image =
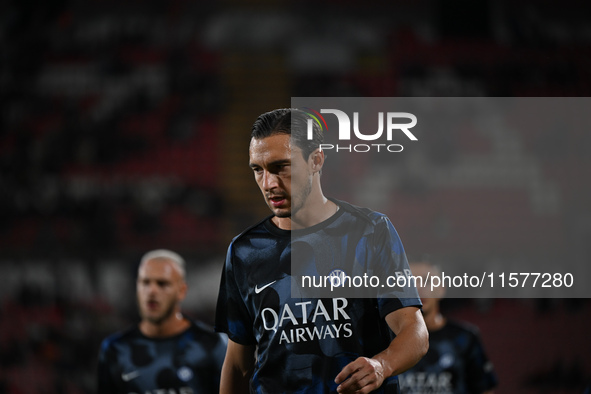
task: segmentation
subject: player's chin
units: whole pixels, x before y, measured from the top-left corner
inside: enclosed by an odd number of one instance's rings
[[[161,314],[149,314],[151,315],[146,315],[144,316],[144,320],[156,325],[160,324],[165,320],[163,315]]]
[[[159,319],[162,313],[160,310],[155,310],[148,308],[144,308],[146,309],[143,309],[141,314],[143,318],[150,321],[157,320]]]
[[[282,218],[286,218],[291,217],[291,210],[289,209],[273,209],[273,212],[276,217]]]
[[[289,207],[275,207],[271,205],[269,205],[269,207],[275,216],[280,218],[284,218],[291,217],[291,208]]]

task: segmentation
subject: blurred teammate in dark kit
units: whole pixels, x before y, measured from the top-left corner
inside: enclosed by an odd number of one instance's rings
[[[422,310],[429,333],[429,349],[424,358],[411,369],[400,376],[401,393],[406,394],[473,394],[492,393],[497,384],[497,378],[492,365],[485,353],[477,328],[466,323],[452,321],[445,318],[440,311],[440,302],[445,292],[444,287],[435,287],[432,292],[429,283],[422,287],[418,286],[419,293],[423,304]],[[441,274],[437,268],[426,262],[410,263],[413,276],[420,276],[426,279],[428,273],[432,276]]]
[[[373,298],[346,297],[318,298],[305,296],[292,298],[292,253],[297,246],[308,252],[300,265],[320,271],[351,275],[354,269],[387,268],[401,273],[408,268],[405,252],[396,231],[387,217],[382,214],[323,196],[319,177],[324,163],[324,152],[318,148],[323,141],[319,124],[313,124],[313,140],[307,140],[308,115],[296,109],[279,109],[261,115],[253,126],[249,151],[250,167],[267,203],[273,214],[234,238],[228,250],[221,283],[216,314],[216,329],[229,335],[228,348],[222,373],[221,393],[398,393],[398,383],[396,375],[414,365],[424,354],[428,345],[427,331],[419,309],[421,303],[415,288],[408,293],[380,294]],[[355,267],[343,265],[353,261]],[[397,335],[392,341],[391,330]]]
[[[171,251],[161,249],[146,253],[141,260],[138,271],[137,284],[137,296],[141,320],[139,324],[123,332],[112,335],[105,339],[101,346],[98,367],[98,394],[132,393],[143,394],[155,394],[159,393],[174,394],[218,393],[220,375],[226,348],[226,339],[200,323],[189,320],[180,313],[180,305],[188,290],[185,280],[185,263],[182,257]]]

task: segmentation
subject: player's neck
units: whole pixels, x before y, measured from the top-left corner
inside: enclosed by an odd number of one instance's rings
[[[154,323],[147,320],[142,320],[139,325],[139,329],[145,336],[153,338],[170,337],[179,334],[188,328],[190,324],[188,320],[184,318],[180,312],[176,312],[168,318],[159,323]]]
[[[292,211],[292,216],[290,219],[290,230],[294,230],[308,228],[324,221],[333,216],[339,209],[338,205],[326,198],[323,194],[319,184],[308,197],[303,208],[294,213]]]
[[[308,228],[320,223],[330,218],[339,210],[339,206],[327,199],[321,206],[321,209],[317,210],[308,210],[308,209],[299,211],[297,215],[293,215],[292,217],[284,218],[275,217],[273,221],[278,227],[284,230],[295,230]]]

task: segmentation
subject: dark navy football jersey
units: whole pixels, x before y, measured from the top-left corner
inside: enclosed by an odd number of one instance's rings
[[[111,335],[102,342],[98,366],[98,394],[179,394],[218,393],[221,369],[225,355],[227,339],[198,323],[191,322],[191,326],[182,333],[166,338],[148,338],[136,326],[124,332]]]
[[[368,266],[373,262],[391,265],[392,271],[404,271],[408,266],[401,242],[394,228],[384,215],[338,201],[341,210],[327,220],[306,230],[288,231],[278,229],[268,218],[234,238],[229,248],[222,277],[216,315],[216,330],[226,332],[231,340],[240,344],[257,346],[255,369],[250,383],[251,393],[335,393],[337,385],[333,381],[343,367],[360,356],[372,357],[386,348],[392,340],[392,334],[385,321],[386,315],[402,307],[422,305],[415,289],[412,297],[383,296],[371,298],[350,298],[343,296],[328,298],[292,297],[291,254],[292,242],[318,243],[313,252],[319,254],[318,247],[326,237],[338,237],[344,254],[352,254],[357,265]],[[398,393],[398,384],[395,376],[386,380],[378,393]],[[327,271],[342,268],[339,259],[334,259],[335,267],[322,267]],[[343,233],[342,228],[360,230]]]
[[[497,384],[497,379],[492,364],[486,355],[476,328],[464,323],[448,321],[444,327],[439,330],[430,332],[429,351],[417,365],[400,376],[401,392],[405,394],[478,394],[494,388]]]

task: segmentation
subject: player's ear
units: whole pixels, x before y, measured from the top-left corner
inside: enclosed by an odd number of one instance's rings
[[[311,162],[312,168],[314,172],[320,172],[322,169],[324,162],[325,158],[324,153],[320,148],[315,149],[310,155],[309,160]]]

